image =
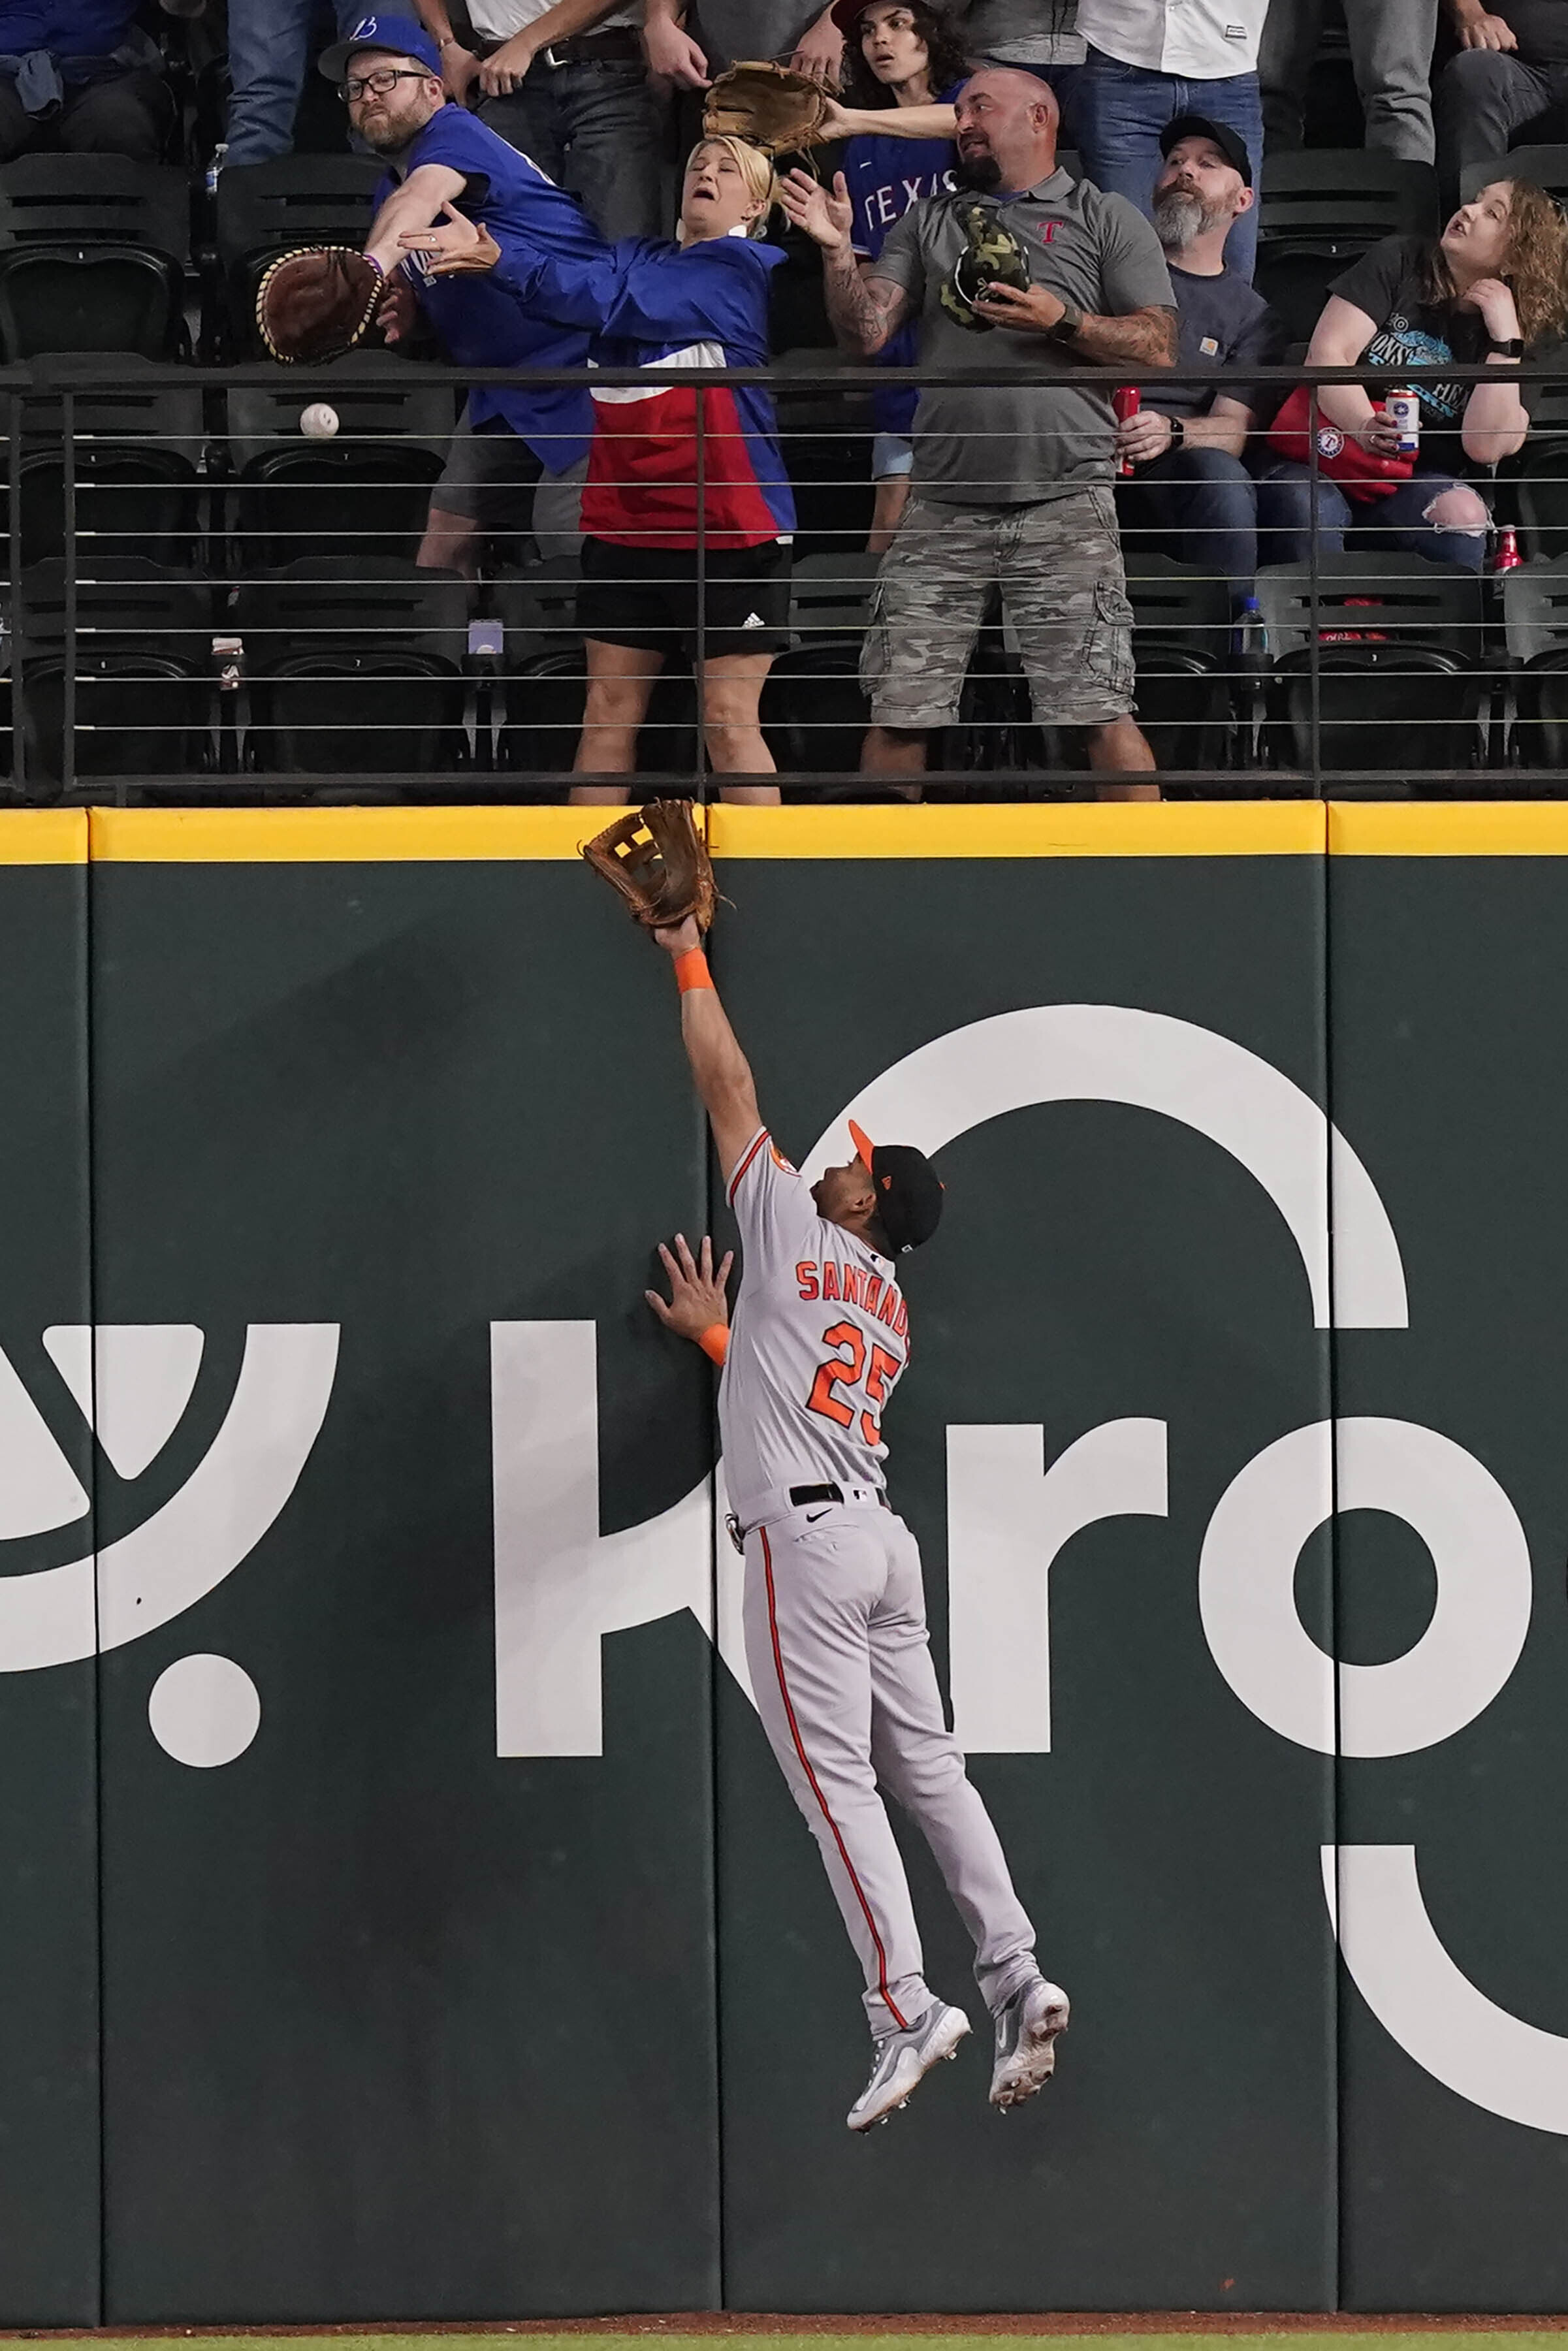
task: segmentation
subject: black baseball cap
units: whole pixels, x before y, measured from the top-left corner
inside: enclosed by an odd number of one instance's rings
[[[1249,188],[1254,185],[1251,160],[1245,142],[1239,133],[1228,126],[1196,113],[1186,113],[1174,118],[1161,132],[1159,141],[1161,154],[1167,159],[1176,144],[1188,137],[1206,138],[1218,147]]]
[[[873,1145],[862,1129],[852,1119],[848,1123],[855,1150],[871,1175],[877,1196],[877,1217],[895,1256],[919,1246],[932,1238],[941,1219],[944,1188],[926,1155],[910,1145]]]

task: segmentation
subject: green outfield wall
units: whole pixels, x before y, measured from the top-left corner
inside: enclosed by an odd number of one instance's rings
[[[0,2324],[15,2326],[515,2318],[622,2311],[1557,2310],[1568,2305],[1568,807],[1218,807],[713,810],[724,896],[711,956],[779,1144],[805,1167],[846,1152],[845,1116],[937,1155],[947,1217],[909,1275],[914,1359],[888,1425],[894,1494],[920,1539],[943,1685],[1074,2020],[1048,2096],[1008,2118],[988,2108],[985,2032],[866,2142],[842,2123],[866,2065],[858,1980],[826,1883],[749,1700],[706,1362],[660,1330],[643,1301],[659,1238],[726,1228],[663,960],[577,862],[577,810],[78,812],[0,818],[3,1286],[0,1300]],[[907,1845],[932,1980],[982,2023],[961,1930],[923,1849]]]

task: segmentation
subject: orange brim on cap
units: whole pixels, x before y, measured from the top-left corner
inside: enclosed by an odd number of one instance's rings
[[[848,1121],[849,1128],[855,1149],[869,1174],[873,1173],[873,1159],[874,1147],[870,1139],[855,1121],[852,1119]]]

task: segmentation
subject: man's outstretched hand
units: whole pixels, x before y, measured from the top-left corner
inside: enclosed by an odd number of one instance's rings
[[[674,1251],[661,1242],[658,1251],[670,1281],[671,1296],[667,1302],[654,1289],[644,1291],[646,1301],[666,1329],[695,1343],[714,1324],[728,1326],[728,1311],[726,1290],[735,1254],[727,1250],[715,1271],[711,1238],[704,1236],[695,1259],[684,1235],[674,1236]]]

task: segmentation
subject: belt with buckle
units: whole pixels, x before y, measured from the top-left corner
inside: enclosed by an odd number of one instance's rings
[[[536,61],[552,69],[580,62],[641,61],[643,54],[638,34],[629,26],[573,36],[551,44],[537,54]]]
[[[791,1505],[798,1508],[815,1503],[843,1503],[845,1498],[841,1488],[836,1483],[824,1483],[816,1485],[794,1487],[788,1490]],[[877,1503],[883,1508],[890,1508],[885,1492],[879,1489],[876,1494]]]

